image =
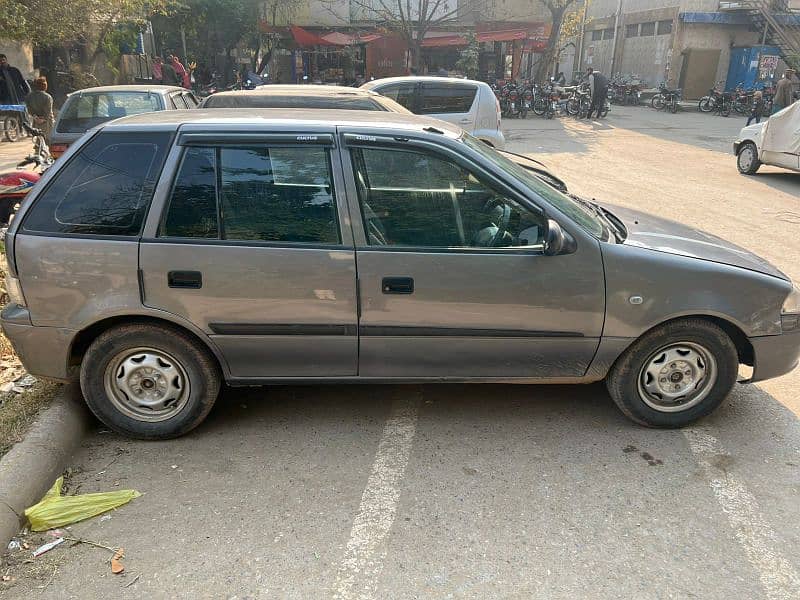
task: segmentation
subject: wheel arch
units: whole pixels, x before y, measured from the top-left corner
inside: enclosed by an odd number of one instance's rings
[[[135,323],[148,324],[179,330],[197,341],[202,347],[206,348],[217,363],[224,376],[228,374],[227,364],[217,347],[205,336],[200,335],[188,327],[169,319],[150,315],[115,315],[97,321],[80,330],[74,337],[71,343],[68,355],[68,367],[79,366],[86,352],[93,341],[103,333],[117,326]]]

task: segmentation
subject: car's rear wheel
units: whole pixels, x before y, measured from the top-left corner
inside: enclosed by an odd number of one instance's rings
[[[719,326],[701,319],[684,319],[665,324],[650,331],[634,343],[617,361],[610,371],[606,381],[610,395],[624,414],[634,421],[645,426],[671,428],[684,426],[712,412],[728,395],[737,378],[738,358],[736,349],[730,338]]]
[[[758,158],[758,151],[756,145],[751,142],[745,142],[740,147],[737,156],[737,168],[741,174],[750,175],[755,174],[761,164]]]
[[[131,324],[110,329],[99,336],[88,348],[81,365],[81,387],[87,403],[94,414],[108,427],[125,435],[142,439],[167,439],[183,435],[201,423],[211,409],[219,393],[221,379],[218,366],[208,350],[186,333],[173,327],[150,324]]]

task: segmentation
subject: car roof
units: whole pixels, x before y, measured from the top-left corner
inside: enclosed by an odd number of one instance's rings
[[[190,92],[188,89],[176,86],[154,85],[112,85],[108,86],[101,86],[77,90],[69,94],[69,96],[76,95],[81,95],[98,93],[121,92],[138,92],[165,93],[177,91]]]
[[[325,109],[271,109],[267,108],[241,109],[219,108],[221,109],[195,109],[148,112],[115,120],[103,125],[103,129],[174,130],[186,125],[230,126],[237,128],[257,125],[285,127],[289,126],[308,127],[362,126],[422,132],[428,128],[433,128],[453,138],[460,137],[464,132],[458,127],[439,120],[412,114],[397,113],[386,111],[339,110]]]
[[[452,77],[422,76],[398,76],[378,79],[367,82],[360,87],[363,89],[371,89],[376,86],[396,82],[419,81],[425,82],[469,84],[473,84],[479,86],[489,85],[484,82],[476,80]]]
[[[240,96],[263,95],[284,95],[289,94],[303,96],[350,96],[365,97],[378,96],[379,94],[370,90],[343,86],[339,86],[288,84],[283,84],[279,85],[266,85],[260,86],[252,90],[243,90],[219,92],[215,96]]]

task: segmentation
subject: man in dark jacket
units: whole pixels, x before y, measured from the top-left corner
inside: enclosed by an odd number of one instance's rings
[[[18,69],[9,65],[7,58],[5,54],[0,54],[0,104],[22,104],[25,98],[30,91],[30,86]]]
[[[608,88],[608,79],[599,72],[594,72],[593,68],[589,67],[587,72],[592,101],[586,118],[591,118],[594,110],[599,118],[604,105]]]
[[[793,69],[787,69],[785,72],[784,77],[778,82],[773,100],[773,106],[772,115],[780,111],[792,104],[794,102],[793,93],[793,78],[795,73]]]

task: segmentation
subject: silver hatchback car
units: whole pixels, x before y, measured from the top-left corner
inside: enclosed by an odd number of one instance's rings
[[[800,294],[779,270],[745,250],[681,224],[568,196],[461,130],[427,118],[383,112],[260,110],[196,110],[153,113],[115,121],[87,134],[46,175],[24,203],[6,236],[11,303],[2,313],[2,326],[31,374],[66,380],[78,374],[87,404],[102,421],[116,431],[139,438],[167,438],[187,433],[207,416],[222,386],[291,382],[406,382],[445,381],[587,383],[605,379],[613,400],[635,422],[656,427],[679,427],[707,414],[722,402],[737,380],[740,363],[753,366],[752,382],[793,370],[800,354]]]

